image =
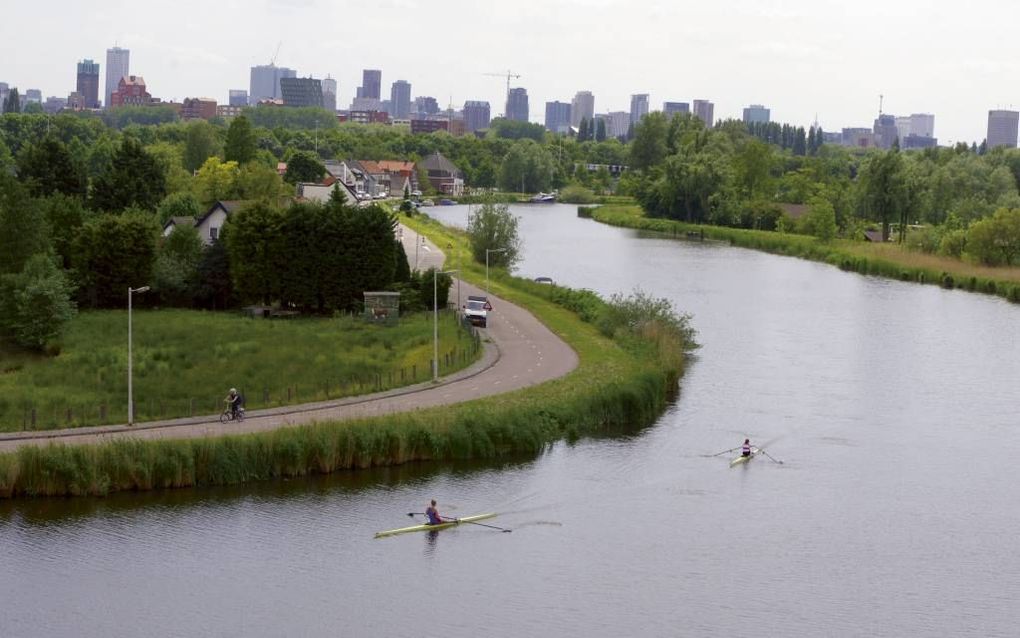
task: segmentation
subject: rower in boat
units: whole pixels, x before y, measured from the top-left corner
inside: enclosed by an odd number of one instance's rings
[[[437,509],[437,503],[435,499],[432,499],[429,506],[425,509],[425,514],[428,519],[428,525],[438,525],[444,523]]]
[[[741,457],[749,457],[752,455],[753,449],[750,443],[749,438],[746,437],[741,449]]]

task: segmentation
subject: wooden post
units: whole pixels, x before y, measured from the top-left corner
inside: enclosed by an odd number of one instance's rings
[[[35,430],[37,423],[37,411],[35,407],[34,406],[31,410],[31,429]]]
[[[194,414],[194,398],[189,398],[189,412],[188,416],[193,418]]]
[[[100,423],[107,423],[107,407],[104,403],[99,406],[100,416]]]

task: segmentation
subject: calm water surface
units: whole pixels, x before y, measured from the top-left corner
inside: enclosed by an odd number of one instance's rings
[[[576,218],[572,206],[516,206],[526,243],[520,273],[608,294],[641,288],[693,314],[702,348],[688,369],[678,401],[654,426],[616,438],[557,444],[541,456],[498,465],[413,466],[233,489],[195,490],[94,500],[53,500],[0,504],[0,636],[307,636],[311,635],[756,636],[1015,636],[1020,577],[1017,531],[1020,485],[1015,479],[1020,307],[988,297],[847,274],[828,266],[712,244],[649,237]],[[374,531],[400,526],[433,495],[453,514],[499,510],[493,524],[514,528],[510,535],[475,526],[374,540]],[[703,457],[738,444],[746,434],[786,464],[760,459],[730,470],[727,456]],[[463,225],[466,207],[430,210],[444,221]]]

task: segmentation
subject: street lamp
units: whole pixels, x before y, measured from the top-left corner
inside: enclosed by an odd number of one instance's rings
[[[448,274],[459,273],[460,270],[438,271],[438,269],[434,271],[434,302],[433,306],[434,322],[434,347],[433,370],[433,382],[438,382],[438,287],[437,283],[439,274]]]
[[[132,357],[132,293],[141,294],[150,290],[150,286],[143,286],[135,289],[128,287],[128,425],[132,427],[134,414],[133,403]]]
[[[486,297],[489,293],[489,257],[490,253],[495,253],[506,252],[507,248],[500,248],[496,249],[486,249]]]
[[[457,312],[459,313],[461,306],[460,278],[458,276],[457,281]],[[448,243],[447,246],[448,252],[452,253],[453,249],[452,243]],[[460,256],[458,252],[458,270],[459,272],[460,266]]]

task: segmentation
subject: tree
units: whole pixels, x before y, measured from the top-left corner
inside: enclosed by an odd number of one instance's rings
[[[829,201],[822,197],[813,197],[809,204],[809,212],[805,219],[805,230],[823,242],[827,243],[836,237],[837,228],[835,209]]]
[[[82,301],[93,307],[122,307],[126,302],[126,288],[150,284],[153,266],[157,252],[157,241],[160,229],[153,216],[138,212],[129,212],[122,215],[104,215],[86,222],[81,228],[72,245],[72,264]]]
[[[250,162],[239,167],[234,181],[236,197],[247,200],[264,199],[274,201],[293,192],[292,188],[286,183],[276,170],[275,165],[271,167],[257,162]]]
[[[606,130],[606,124],[604,119],[599,119],[596,124],[596,131],[594,136],[595,142],[602,142],[606,140],[607,133]]]
[[[26,145],[19,154],[17,162],[19,178],[25,183],[31,195],[35,197],[42,197],[57,193],[83,198],[86,194],[87,182],[82,165],[73,160],[67,146],[54,135],[49,135],[35,144]]]
[[[129,136],[125,136],[119,149],[114,153],[111,165],[97,179],[93,188],[91,205],[93,209],[111,213],[118,213],[130,207],[137,207],[147,211],[154,211],[166,194],[166,178],[158,162],[144,149],[139,141]]]
[[[522,244],[518,229],[518,219],[512,215],[506,205],[488,202],[478,207],[469,218],[467,230],[474,260],[485,265],[488,250],[488,264],[510,270],[519,261]]]
[[[220,310],[228,308],[233,304],[233,289],[230,271],[229,257],[225,242],[217,240],[210,245],[205,247],[197,264],[191,280],[191,287],[193,302],[199,307]]]
[[[322,179],[326,171],[325,166],[314,153],[306,151],[298,151],[293,154],[287,164],[287,170],[283,180],[291,184],[295,184],[300,182],[309,183],[317,183]]]
[[[490,122],[489,131],[489,135],[498,138],[514,140],[523,139],[532,139],[538,142],[542,142],[546,131],[542,125],[533,123],[506,119],[504,118],[495,118]]]
[[[973,223],[967,233],[966,244],[966,251],[983,264],[994,266],[1001,265],[1012,266],[1020,255],[1020,209],[1011,209],[1001,208],[995,212],[993,216]]]
[[[18,90],[16,87],[10,89],[6,100],[3,104],[3,113],[21,113],[20,98]]]
[[[280,248],[280,232],[284,219],[284,212],[266,202],[258,202],[242,208],[231,217],[226,227],[225,240],[229,257],[231,277],[234,289],[242,301],[271,303],[280,297],[280,274],[286,267],[286,257]]]
[[[64,326],[75,314],[75,306],[71,299],[73,290],[62,269],[58,268],[47,255],[37,254],[29,259],[20,273],[0,275],[0,331],[21,346],[36,350],[43,350],[45,346],[59,336]]]
[[[577,138],[577,142],[581,143],[582,142],[588,141],[592,138],[589,132],[589,126],[587,118],[582,117],[579,123],[578,127]]]
[[[162,240],[153,268],[152,287],[161,304],[172,306],[189,306],[192,300],[192,284],[198,264],[202,256],[203,244],[195,227],[175,227],[168,237]]]
[[[191,192],[179,192],[168,195],[159,205],[157,209],[157,216],[161,224],[166,224],[172,217],[197,217],[201,215],[202,211],[199,201]]]
[[[873,218],[882,224],[882,241],[888,241],[891,221],[904,203],[906,186],[904,176],[903,160],[899,151],[891,150],[884,153],[873,155],[863,167],[860,178],[864,205]]]
[[[630,164],[634,169],[645,170],[662,163],[666,156],[669,126],[664,115],[658,111],[647,115],[635,125],[634,139],[630,149]]]
[[[40,211],[48,226],[53,249],[60,260],[59,264],[64,268],[70,268],[73,242],[78,233],[81,226],[91,217],[91,213],[84,205],[81,199],[57,193],[47,198],[37,200]]]
[[[542,146],[529,139],[516,141],[504,158],[500,168],[500,185],[502,189],[507,191],[536,192],[548,190],[554,169],[554,161],[546,149]]]
[[[770,179],[773,160],[772,149],[765,143],[755,139],[746,142],[733,158],[733,165],[736,174],[737,182],[748,199],[754,199],[763,193]]]
[[[191,174],[201,167],[208,158],[218,155],[222,146],[216,128],[204,120],[196,120],[188,123],[183,159],[184,168]]]
[[[204,163],[195,176],[193,186],[193,190],[198,201],[202,207],[208,207],[217,201],[237,198],[237,179],[239,172],[237,163],[233,161],[223,162],[217,157],[210,157]]]
[[[243,115],[239,115],[232,120],[227,130],[224,152],[225,160],[237,162],[240,166],[255,160],[257,147],[257,140],[249,119]]]
[[[0,274],[20,272],[33,255],[50,252],[50,232],[45,217],[39,209],[37,202],[31,199],[23,186],[12,177],[6,174],[0,174]]]

